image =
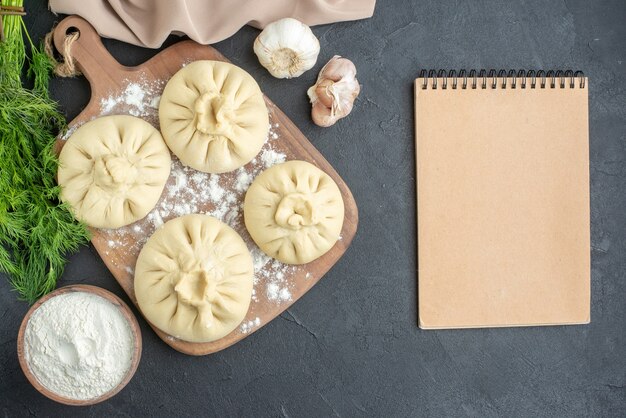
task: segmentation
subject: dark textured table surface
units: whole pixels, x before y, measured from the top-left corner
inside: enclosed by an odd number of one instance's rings
[[[29,305],[17,301],[6,280],[0,279],[0,414],[4,416],[279,416],[292,417],[315,416],[626,416],[626,4],[623,0],[607,1],[379,1],[373,19],[314,27],[322,46],[317,66],[296,80],[275,80],[258,63],[251,48],[258,31],[247,26],[215,47],[254,76],[266,94],[296,123],[350,185],[360,208],[360,229],[349,251],[323,280],[283,315],[233,347],[213,355],[198,358],[186,356],[171,349],[140,319],[143,336],[143,357],[133,381],[115,398],[96,406],[70,409],[44,398],[30,386],[19,367],[16,352],[16,332]],[[416,325],[416,269],[413,82],[420,68],[570,68],[583,70],[590,78],[590,133],[592,236],[592,323],[584,326],[438,331],[420,331]],[[335,53],[353,59],[363,88],[352,115],[328,130],[316,127],[310,120],[306,88],[314,83],[318,70]],[[128,300],[92,247],[86,247],[72,257],[59,285],[89,283],[108,289]],[[52,93],[69,119],[78,114],[90,97],[85,79],[54,79]],[[33,36],[42,37],[57,19],[40,1],[30,6],[26,22]],[[158,52],[107,40],[106,45],[121,63],[134,66]]]

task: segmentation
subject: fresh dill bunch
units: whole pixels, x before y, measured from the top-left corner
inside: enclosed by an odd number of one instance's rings
[[[20,16],[10,15],[2,17],[6,40],[0,46],[0,271],[6,273],[11,284],[22,299],[32,302],[54,289],[66,263],[67,254],[74,252],[90,238],[85,225],[75,221],[67,205],[59,201],[60,189],[55,181],[58,160],[53,150],[56,135],[66,127],[64,117],[58,110],[57,104],[49,97],[48,86],[51,75],[52,63],[40,47],[35,47]],[[30,91],[23,86],[21,77],[28,63],[27,75],[32,79],[34,87]],[[22,6],[24,0],[0,0],[1,5]],[[25,38],[30,46],[31,58],[27,58]]]

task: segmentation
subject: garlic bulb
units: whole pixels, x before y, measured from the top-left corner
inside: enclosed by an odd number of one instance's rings
[[[326,127],[333,125],[337,120],[346,116],[350,113],[353,107],[353,103],[360,91],[360,86],[356,78],[356,68],[352,62],[345,58],[335,55],[321,70],[318,76],[316,84],[308,89],[307,93],[312,104],[312,118],[315,124],[319,126]]]
[[[276,78],[288,78],[297,77],[313,67],[316,62],[320,49],[319,41],[308,26],[293,18],[284,18],[267,25],[254,42],[254,51],[262,65]]]

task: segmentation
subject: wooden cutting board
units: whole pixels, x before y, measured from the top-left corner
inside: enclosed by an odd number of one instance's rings
[[[260,254],[245,229],[240,208],[245,192],[236,181],[242,177],[257,175],[264,167],[259,161],[278,155],[290,160],[305,160],[317,166],[332,177],[341,191],[345,206],[345,217],[340,239],[328,253],[311,263],[301,266],[287,266],[272,260],[261,260],[255,267],[255,291],[247,314],[241,325],[222,339],[208,343],[189,343],[170,336],[151,325],[161,339],[178,351],[192,355],[205,355],[224,349],[249,335],[279,315],[317,283],[345,252],[357,231],[358,213],[355,201],[347,185],[333,168],[283,112],[265,97],[272,126],[268,140],[259,157],[240,171],[220,175],[220,183],[234,202],[232,215],[225,221],[241,234],[253,253]],[[56,148],[59,152],[72,131],[87,121],[106,114],[130,114],[142,116],[158,129],[157,104],[136,103],[138,98],[158,100],[167,80],[187,63],[199,60],[228,60],[213,48],[190,41],[180,42],[166,49],[145,63],[136,67],[127,67],[120,64],[108,53],[92,26],[76,15],[64,19],[55,29],[54,42],[58,50],[65,54],[64,42],[68,33],[79,32],[79,37],[70,47],[71,55],[91,85],[91,99],[86,107],[69,125],[68,133],[58,139]],[[133,302],[137,304],[133,286],[133,273],[139,251],[147,239],[161,223],[189,211],[189,206],[177,204],[184,209],[173,211],[170,200],[174,197],[196,196],[202,192],[199,185],[184,176],[194,179],[209,175],[184,168],[179,163],[177,171],[172,173],[157,207],[169,208],[161,220],[158,211],[130,226],[117,230],[92,229],[92,243],[115,278]],[[204,213],[216,211],[217,200],[196,202],[191,206],[193,211]],[[143,114],[139,111],[151,105],[154,111]],[[138,86],[147,86],[144,91],[132,90]]]

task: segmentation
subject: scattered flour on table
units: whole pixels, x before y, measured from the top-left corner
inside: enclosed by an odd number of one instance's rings
[[[130,368],[134,349],[134,340],[129,324],[117,307],[102,297],[85,292],[73,292],[55,296],[43,303],[32,315],[27,324],[24,336],[25,356],[30,369],[38,381],[45,387],[58,395],[77,400],[93,399],[107,393],[121,382]]]

